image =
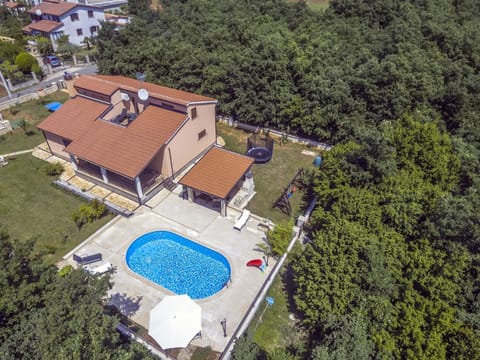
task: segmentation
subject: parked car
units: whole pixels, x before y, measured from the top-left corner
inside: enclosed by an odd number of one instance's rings
[[[52,55],[48,55],[43,58],[44,65],[45,64],[49,64],[53,67],[56,67],[61,66],[61,62],[60,61],[56,56]]]

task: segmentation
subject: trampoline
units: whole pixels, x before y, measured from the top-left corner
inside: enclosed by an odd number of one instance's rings
[[[247,139],[247,149],[246,155],[254,158],[254,163],[259,164],[263,164],[271,160],[273,153],[273,144],[274,144],[273,140],[267,134],[263,137],[259,136],[255,133]]]
[[[268,149],[264,147],[252,147],[254,148],[250,148],[247,152],[247,156],[253,157],[256,160],[253,162],[260,164],[265,163],[271,160],[272,154],[269,149]]]

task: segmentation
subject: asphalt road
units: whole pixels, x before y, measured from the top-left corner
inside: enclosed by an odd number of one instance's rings
[[[37,84],[27,88],[25,88],[13,94],[13,98],[18,95],[23,95],[31,93],[35,93],[38,90],[44,88],[48,86],[53,82],[63,79],[63,75],[64,71],[77,73],[82,74],[93,74],[98,71],[97,66],[94,64],[90,65],[81,67],[72,68],[58,69],[58,71],[53,74],[46,76],[42,81]],[[0,99],[0,104],[10,99],[6,96],[1,98]]]

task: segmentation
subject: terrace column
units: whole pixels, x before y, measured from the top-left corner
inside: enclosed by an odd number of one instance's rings
[[[107,171],[104,167],[100,167],[101,172],[102,176],[104,182],[108,184],[109,183],[108,174],[107,176]]]
[[[75,158],[71,153],[70,156],[69,154],[71,164],[73,169],[76,171],[78,170],[78,166],[77,162]]]
[[[193,202],[194,200],[194,196],[193,189],[189,187],[187,187],[187,197],[189,202]]]
[[[144,196],[142,189],[142,185],[139,176],[135,177],[135,183],[137,192],[139,199],[142,199]]]
[[[226,201],[225,199],[221,199],[221,215],[225,217],[227,216],[227,210]]]

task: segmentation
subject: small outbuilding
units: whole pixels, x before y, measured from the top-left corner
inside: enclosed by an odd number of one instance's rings
[[[187,197],[189,201],[193,202],[197,196],[205,195],[214,200],[220,201],[220,211],[223,216],[226,216],[227,210],[227,204],[238,190],[242,187],[244,181],[253,181],[251,176],[245,177],[254,162],[253,158],[226,150],[217,146],[213,146],[192,168],[179,182],[186,190]]]

